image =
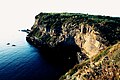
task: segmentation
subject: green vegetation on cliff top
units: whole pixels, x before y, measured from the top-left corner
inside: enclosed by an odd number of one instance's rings
[[[38,21],[37,25],[33,25],[32,29],[33,28],[35,27],[36,29],[35,28],[31,34],[34,36],[35,36],[43,41],[48,42],[49,44],[50,40],[54,41],[54,39],[49,37],[51,36],[48,34],[46,34],[48,35],[44,37],[46,38],[41,37],[41,33],[39,33],[38,25],[39,26],[45,27],[47,32],[51,31],[50,30],[50,29],[55,31],[54,32],[56,35],[56,37],[60,36],[60,35],[62,32],[62,26],[66,27],[65,26],[65,24],[69,24],[70,23],[75,26],[69,26],[71,25],[66,26],[67,28],[66,32],[67,30],[68,34],[70,31],[76,29],[74,28],[79,28],[80,24],[88,25],[93,26],[94,30],[99,32],[101,37],[104,39],[100,42],[102,43],[107,45],[107,46],[111,44],[115,44],[116,42],[120,40],[120,18],[118,17],[103,16],[99,15],[92,15],[77,13],[42,13],[38,14],[35,18],[37,21],[38,19]],[[46,37],[48,38],[47,40]],[[98,40],[99,42],[99,39]]]
[[[89,80],[100,79],[109,79],[114,80],[112,79],[119,80],[120,78],[120,42],[117,41],[120,41],[120,19],[119,17],[115,17],[96,15],[92,15],[77,13],[39,13],[35,18],[37,21],[37,23],[33,25],[32,29],[29,35],[28,33],[28,36],[32,37],[36,37],[40,43],[47,44],[53,44],[49,46],[53,46],[55,44],[60,42],[60,40],[65,41],[67,42],[65,43],[72,43],[74,33],[75,29],[77,29],[81,30],[81,24],[85,25],[84,26],[88,25],[92,27],[95,30],[93,31],[97,31],[99,34],[95,33],[101,37],[98,37],[97,41],[98,41],[103,44],[106,45],[107,48],[94,56],[91,58],[83,61],[79,64],[75,65],[73,69],[71,69],[64,75],[59,79],[61,80],[65,79],[66,80],[72,80],[81,79],[86,80],[91,79]],[[67,34],[63,34],[63,32],[67,32]],[[66,36],[67,36],[67,38],[63,38]],[[53,33],[51,32],[52,30],[53,32]],[[72,33],[69,32],[72,31]],[[73,44],[75,44],[74,42]],[[45,29],[47,30],[44,30]],[[101,39],[103,40],[100,40]]]

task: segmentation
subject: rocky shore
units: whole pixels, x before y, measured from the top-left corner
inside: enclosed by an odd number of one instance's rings
[[[26,39],[29,43],[33,45],[42,51],[43,55],[52,62],[57,61],[58,65],[60,63],[64,65],[69,66],[68,68],[72,68],[75,64],[78,64],[82,62],[90,59],[98,54],[103,51],[110,46],[111,46],[117,43],[120,39],[120,18],[107,16],[93,15],[84,14],[76,13],[39,13],[35,18],[35,22],[26,38]],[[78,69],[73,73],[77,72]],[[66,79],[66,77],[63,78]]]

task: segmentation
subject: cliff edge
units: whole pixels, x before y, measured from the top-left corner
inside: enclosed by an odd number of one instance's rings
[[[31,29],[30,33],[27,35],[26,40],[30,43],[39,48],[45,51],[48,50],[52,50],[54,54],[50,53],[46,55],[55,55],[55,57],[53,59],[57,56],[59,56],[60,57],[55,59],[59,59],[63,58],[65,62],[66,61],[73,61],[77,59],[80,64],[83,60],[87,60],[90,59],[95,56],[99,54],[103,51],[107,49],[108,47],[113,45],[117,43],[120,39],[120,18],[107,16],[93,15],[84,14],[78,13],[39,13],[35,18],[35,22]],[[55,50],[55,54],[54,52]],[[76,64],[75,62],[74,64]]]
[[[79,46],[79,47],[83,53],[87,54],[90,57],[98,53],[102,50],[104,50],[107,46],[115,44],[116,42],[120,40],[120,19],[118,18],[114,18],[107,16],[108,17],[102,16],[96,16],[84,14],[74,13],[39,13],[35,18],[35,22],[31,29],[30,33],[28,34],[26,38],[28,42],[32,42],[35,45],[39,47],[47,45],[45,46],[47,46],[51,48],[55,47],[60,44],[61,44],[65,46]]]

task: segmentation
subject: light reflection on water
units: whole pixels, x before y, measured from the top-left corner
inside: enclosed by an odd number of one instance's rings
[[[59,67],[54,67],[45,61],[42,57],[37,49],[27,43],[25,39],[26,33],[21,32],[16,30],[15,32],[9,34],[9,33],[4,34],[3,39],[1,36],[0,41],[0,80],[47,80],[49,79],[54,80],[58,74],[56,74],[61,72],[61,71]],[[7,43],[10,43],[10,45],[7,45]],[[12,46],[13,44],[17,46]]]

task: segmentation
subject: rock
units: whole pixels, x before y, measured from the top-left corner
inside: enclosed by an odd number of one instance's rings
[[[101,52],[102,51],[109,47],[107,46],[113,45],[117,43],[117,41],[120,41],[120,18],[115,17],[101,16],[88,15],[84,14],[76,13],[39,13],[35,18],[35,22],[28,34],[26,38],[27,41],[36,47],[43,50],[47,53],[46,50],[48,51],[52,50],[51,54],[46,54],[49,55],[49,59],[51,55],[52,57],[52,59],[55,60],[58,58],[61,59],[61,58],[65,59],[62,61],[67,61],[68,63],[73,61],[77,58],[80,63],[86,59],[90,59]],[[56,59],[56,56],[60,56],[58,57]],[[89,60],[85,62],[90,62]],[[99,59],[101,56],[98,58]],[[82,57],[82,61],[81,59]]]
[[[35,39],[36,40],[31,39],[31,41],[35,43],[36,46],[36,41],[40,43],[40,45],[46,45],[50,47],[54,47],[58,45],[59,44],[64,43],[64,45],[70,45],[68,46],[77,45],[81,49],[82,53],[85,53],[89,58],[97,54],[102,50],[103,50],[109,45],[113,44],[115,41],[120,39],[120,35],[119,37],[120,32],[116,33],[115,31],[119,29],[118,27],[119,25],[120,26],[117,22],[109,22],[109,20],[103,24],[102,22],[97,23],[96,20],[94,20],[82,17],[81,16],[85,14],[74,14],[64,13],[59,14],[43,13],[39,13],[41,14],[37,15],[35,22],[28,35],[28,36],[33,38],[37,38],[37,40]],[[112,40],[108,37],[112,37],[108,34],[114,35],[112,36],[113,41],[110,41]],[[102,31],[107,30],[108,28],[109,32],[107,33],[106,33]],[[26,32],[30,30],[22,30]],[[112,23],[116,25],[118,25],[116,26],[112,25]],[[113,32],[114,32],[114,34],[110,34]],[[110,18],[113,20],[115,19]],[[44,19],[41,18],[44,17]],[[109,27],[106,26],[110,25],[109,26]],[[99,24],[101,23],[102,25]],[[111,27],[113,26],[114,28]],[[76,17],[74,16],[76,15]],[[89,17],[88,15],[87,17]],[[83,19],[85,20],[82,20]],[[103,26],[105,27],[102,27]],[[112,29],[109,29],[110,28]],[[115,36],[116,35],[118,36]]]
[[[13,45],[11,46],[15,46],[17,45]]]
[[[10,43],[7,43],[7,45],[10,45]]]
[[[23,32],[29,33],[31,31],[28,29],[24,30],[20,30]]]

